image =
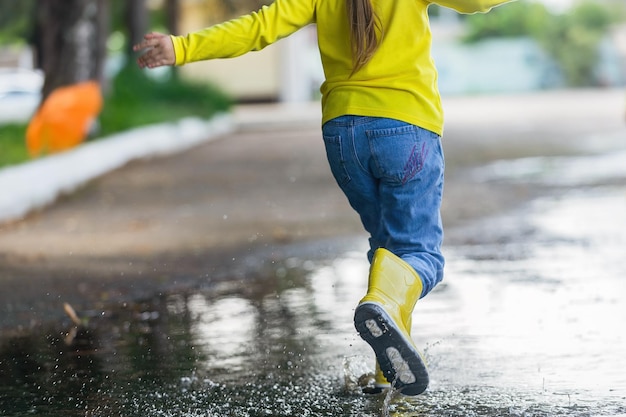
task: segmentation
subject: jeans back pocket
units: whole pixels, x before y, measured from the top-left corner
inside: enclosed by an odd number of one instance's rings
[[[398,127],[370,130],[366,132],[376,170],[376,175],[386,182],[401,185],[411,181],[423,168],[429,152],[433,137],[438,138],[436,134],[412,125],[407,125]]]
[[[345,163],[346,163],[343,152],[343,149],[340,136],[323,135],[327,157],[331,171],[335,179],[339,186],[342,186],[348,183],[351,179],[346,168]]]

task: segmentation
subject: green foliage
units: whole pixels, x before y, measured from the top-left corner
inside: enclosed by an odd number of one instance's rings
[[[9,124],[7,125],[0,125],[0,168],[6,166],[16,164],[24,161],[28,159],[28,155],[25,142],[26,125],[20,124]]]
[[[564,16],[570,21],[570,25],[574,27],[581,27],[591,32],[602,34],[606,31],[610,24],[614,22],[610,11],[608,7],[601,5],[594,1],[586,0],[573,9],[571,13]]]
[[[114,80],[111,92],[105,99],[104,107],[99,119],[102,136],[143,125],[171,121],[190,116],[209,118],[218,112],[227,110],[232,103],[230,98],[209,84],[191,83],[174,76],[162,81],[154,80],[146,75],[146,70],[141,70],[132,64],[122,70]]]
[[[145,72],[133,66],[129,66],[119,73],[113,81],[111,92],[105,99],[103,109],[99,117],[100,130],[97,132],[99,137],[108,135],[136,127],[151,124],[178,120],[185,117],[194,116],[208,119],[218,112],[228,110],[232,103],[229,97],[209,85],[186,82],[174,77],[168,80],[156,81],[148,77]],[[22,163],[29,159],[25,141],[26,125],[12,124],[10,125],[0,125],[0,167]]]
[[[14,0],[12,1],[0,1],[0,35],[0,45],[18,43],[23,43],[32,37],[32,22],[34,18],[35,4],[35,0]]]
[[[540,32],[543,28],[549,24],[550,14],[543,4],[523,1],[519,1],[495,8],[490,13],[469,15],[465,20],[467,27],[467,31],[463,41],[470,43],[493,37],[514,37],[534,35]]]
[[[140,70],[134,65],[129,65],[113,80],[110,92],[105,98],[104,106],[99,118],[99,136],[104,136],[139,126],[177,120],[184,117],[195,116],[208,119],[217,112],[227,110],[231,104],[231,99],[215,88],[205,84],[186,82],[176,77],[173,70],[168,80],[157,81],[147,76],[145,71]],[[0,1],[0,46],[4,44],[25,43],[31,40],[36,9],[36,0]],[[17,125],[0,125],[0,167],[21,163],[29,159],[25,141],[26,124]],[[127,0],[114,0],[110,2],[111,26],[117,30],[115,34],[119,36],[125,32],[126,24],[124,16]],[[160,24],[166,20],[163,10],[152,11],[150,18],[152,28],[155,21]]]
[[[591,0],[586,0],[579,3],[565,14],[552,14],[542,4],[532,2],[520,1],[502,6],[485,15],[471,15],[466,19],[468,30],[463,41],[474,42],[491,37],[508,37],[527,36],[536,40],[546,52],[560,67],[569,86],[585,86],[594,84],[594,71],[598,56],[598,46],[612,24],[625,18],[625,7],[616,3],[612,6]]]
[[[551,24],[535,37],[543,47],[546,52],[559,64],[569,85],[574,86],[594,85],[594,71],[599,54],[598,47],[613,21],[611,13],[608,8],[591,1],[581,3],[566,14],[552,16]]]

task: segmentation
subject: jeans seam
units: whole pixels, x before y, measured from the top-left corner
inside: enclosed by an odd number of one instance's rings
[[[373,178],[370,172],[367,168],[363,166],[362,162],[359,157],[356,149],[356,145],[355,143],[357,136],[355,127],[354,126],[350,129],[351,139],[350,144],[352,153],[355,160],[362,172],[371,178]]]

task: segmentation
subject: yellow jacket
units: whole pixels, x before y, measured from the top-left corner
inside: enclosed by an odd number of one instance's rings
[[[437,84],[437,72],[430,54],[431,38],[427,10],[431,2],[454,9],[461,13],[487,12],[493,7],[511,0],[371,0],[382,23],[383,35],[378,49],[369,63],[351,76],[352,64],[349,29],[344,0],[276,0],[272,4],[250,14],[183,36],[172,36],[177,65],[208,59],[237,57],[250,51],[257,51],[309,24],[317,24],[318,45],[326,79],[321,87],[322,99],[322,123],[339,116],[348,114],[398,119],[424,128],[441,135],[443,131],[443,114]]]

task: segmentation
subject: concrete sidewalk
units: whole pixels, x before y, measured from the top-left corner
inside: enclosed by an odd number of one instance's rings
[[[0,170],[0,212],[0,224],[20,219],[34,210],[41,209],[57,200],[60,196],[70,194],[88,182],[133,160],[179,152],[234,130],[231,118],[227,115],[218,115],[212,120],[186,119],[176,123],[169,123],[139,128],[86,143],[72,150],[42,158]]]
[[[231,114],[219,114],[209,121],[192,118],[182,120],[176,123],[167,123],[139,128],[90,142],[70,151],[25,163],[19,166],[0,169],[0,190],[8,190],[0,194],[0,224],[17,220],[32,212],[43,208],[53,203],[59,196],[70,194],[93,179],[121,167],[134,160],[168,155],[180,152],[238,130],[243,131],[311,127],[319,126],[321,116],[320,105],[317,101],[312,103],[256,105],[237,106]]]

